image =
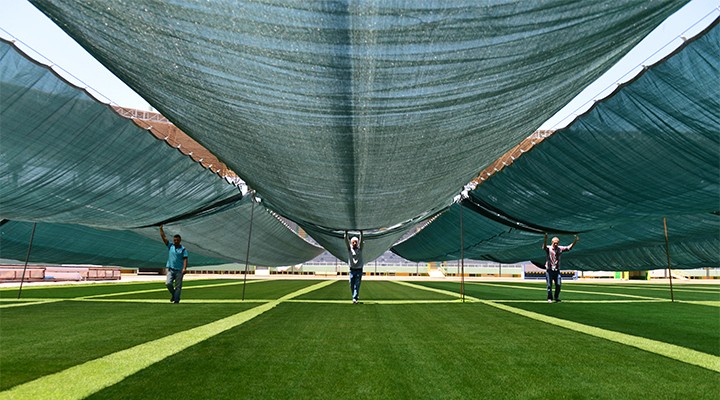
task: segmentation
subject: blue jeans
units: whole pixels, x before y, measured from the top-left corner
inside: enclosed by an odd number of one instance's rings
[[[168,267],[168,271],[166,279],[166,286],[172,296],[171,301],[178,303],[180,300],[183,278],[182,270],[175,270]]]
[[[547,296],[549,300],[553,300],[552,291],[552,283],[555,282],[555,288],[554,299],[559,301],[559,296],[561,289],[561,275],[559,270],[551,270],[549,267],[546,271]]]
[[[349,269],[350,283],[350,287],[353,301],[357,301],[359,298],[359,294],[362,276],[363,276],[363,269]]]

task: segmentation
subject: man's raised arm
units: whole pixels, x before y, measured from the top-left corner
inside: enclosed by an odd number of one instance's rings
[[[573,241],[571,245],[569,245],[569,249],[572,249],[579,239],[578,235],[575,235],[574,241]]]
[[[169,243],[168,239],[167,239],[163,229],[163,227],[164,226],[160,225],[159,229],[161,237],[165,245],[167,246]]]

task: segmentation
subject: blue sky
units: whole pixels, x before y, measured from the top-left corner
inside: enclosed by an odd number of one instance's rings
[[[0,37],[9,40],[18,39],[20,48],[41,63],[55,65],[54,69],[73,84],[85,88],[102,102],[146,110],[150,110],[150,105],[101,65],[51,21],[25,0],[9,0],[4,4],[0,18]],[[636,74],[644,65],[651,64],[677,48],[682,42],[681,35],[691,37],[703,29],[720,14],[720,0],[693,0],[658,27],[655,31],[641,42],[635,49],[597,81],[589,86],[564,108],[539,128],[544,129],[559,128],[570,122],[574,116],[583,112],[591,105],[593,99],[599,99],[609,94],[617,83],[626,81]]]

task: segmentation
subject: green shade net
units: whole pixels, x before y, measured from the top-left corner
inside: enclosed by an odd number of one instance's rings
[[[673,268],[688,268],[720,265],[720,110],[720,31],[717,21],[678,50],[618,90],[566,128],[556,132],[514,162],[479,185],[465,202],[464,220],[468,226],[470,247],[465,257],[510,261],[537,260],[542,232],[581,232],[582,241],[564,261],[566,267],[581,269],[647,269],[649,265],[659,268],[667,265],[662,218],[667,215]],[[457,205],[417,235],[393,248],[396,253],[412,260],[458,258],[460,248],[458,221],[459,211]],[[455,235],[455,242],[444,239],[447,234]]]
[[[45,223],[39,223],[36,228],[29,260],[33,263],[86,264],[140,268],[145,267],[164,268],[167,257],[167,249],[159,239],[159,234],[153,240],[132,231],[105,230],[77,225]],[[0,258],[24,261],[28,251],[33,223],[10,221],[0,226]],[[188,244],[189,258],[189,267],[222,264],[228,260],[204,256],[193,251]]]
[[[622,271],[667,268],[667,250],[662,216],[597,228],[580,234],[580,240],[572,251],[563,255],[562,268],[580,270],[615,270]],[[487,260],[504,263],[531,261],[538,265],[544,264],[545,256],[541,249],[543,234],[511,227],[506,224],[497,222],[463,206],[463,256],[467,259]],[[674,215],[667,218],[668,231],[672,268],[683,269],[706,267],[720,267],[720,216],[713,214],[701,215]],[[460,215],[460,205],[455,204],[416,235],[394,246],[393,252],[412,261],[442,261],[459,259],[461,254]],[[570,244],[573,239],[572,235],[557,234],[563,246]]]
[[[190,251],[189,266],[216,265],[231,262],[245,263],[246,259],[250,265],[265,266],[278,266],[298,264],[309,260],[319,255],[324,249],[310,244],[295,234],[264,207],[256,204],[254,208],[249,196],[241,200],[183,220],[165,225],[166,236],[171,241],[174,234],[182,235],[182,244]],[[154,227],[123,231],[99,229],[79,225],[38,223],[29,260],[35,262],[112,265],[130,267],[164,267],[168,253],[161,241],[158,229]],[[32,223],[5,220],[0,227],[0,258],[24,260],[27,255],[32,227]],[[252,216],[252,233],[249,225]]]
[[[279,266],[299,264],[314,258],[322,253],[323,249],[307,242],[295,233],[262,205],[254,204],[249,195],[241,200],[177,222],[165,225],[165,230],[170,240],[170,234],[180,234],[188,250],[194,250],[203,254],[232,261],[245,263],[246,258],[251,265],[268,266]],[[141,233],[150,237],[160,237],[156,228],[140,230]]]
[[[233,261],[270,266],[296,264],[314,258],[323,250],[303,240],[263,207],[256,207],[252,215],[254,229],[250,234],[251,198],[243,198],[238,189],[112,110],[57,76],[49,69],[30,60],[7,42],[0,41],[0,203],[0,217],[4,223],[0,258],[25,259],[29,236],[22,232],[29,226],[16,221],[39,222],[40,242],[30,261],[76,263],[89,262],[128,266],[142,266],[144,262],[157,266],[156,259],[166,257],[156,228],[147,227],[165,223],[169,231],[181,232],[189,251],[205,255],[204,264]],[[248,236],[251,237],[249,258],[247,252]],[[138,233],[154,239],[139,238]]]
[[[406,233],[409,231],[410,227],[402,227],[404,228],[391,230],[385,232],[363,233],[363,242],[362,249],[363,259],[366,264],[372,261],[383,254]],[[323,231],[314,230],[306,227],[306,231],[321,245],[337,258],[346,262],[348,261],[348,247],[344,240],[344,236],[329,234]],[[352,230],[349,234],[350,239],[354,236],[359,237],[359,232]]]
[[[79,223],[95,227],[116,229],[148,226],[211,206],[215,203],[240,196],[240,191],[197,163],[167,145],[133,123],[57,76],[53,71],[28,59],[7,42],[0,41],[0,174],[0,219],[61,223]]]
[[[620,0],[611,2],[462,0],[409,2],[395,0],[312,2],[242,1],[119,1],[31,0],[38,7],[101,62],[175,124],[223,160],[262,196],[267,206],[305,227],[323,231],[379,229],[424,218],[449,206],[454,195],[484,167],[528,135],[613,64],[685,1]]]
[[[532,252],[528,255],[520,254],[518,260],[512,253],[508,259],[506,254],[496,255],[496,254],[537,243],[538,235],[524,231],[511,228],[504,224],[492,220],[464,207],[462,211],[463,230],[462,239],[460,229],[460,205],[454,204],[416,234],[393,247],[393,252],[411,261],[440,261],[460,259],[461,240],[464,240],[464,258],[511,262],[530,260],[521,256],[534,256]]]

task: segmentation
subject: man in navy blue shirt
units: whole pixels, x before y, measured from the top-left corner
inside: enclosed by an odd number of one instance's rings
[[[181,244],[181,236],[176,234],[173,238],[173,242],[171,244],[166,237],[162,225],[159,230],[162,239],[168,249],[168,259],[166,265],[167,270],[166,286],[171,294],[171,302],[176,303],[180,303],[180,298],[182,286],[183,276],[186,273],[188,260],[188,252]]]

